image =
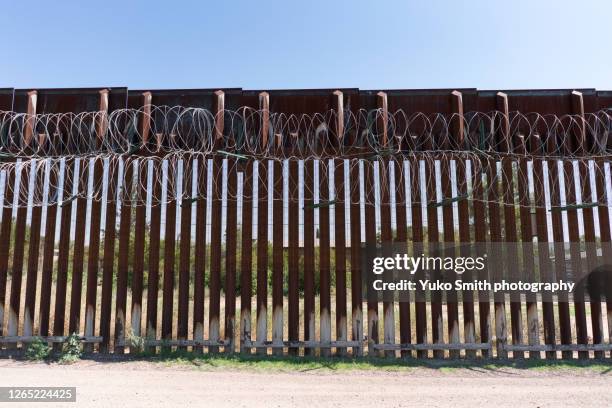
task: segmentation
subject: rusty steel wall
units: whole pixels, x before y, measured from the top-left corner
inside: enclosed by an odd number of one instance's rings
[[[89,169],[72,157],[63,163],[64,185],[50,181],[50,193],[70,199],[73,187],[66,179],[126,199],[99,201],[76,196],[75,203],[52,203],[41,206],[11,208],[14,191],[6,188],[0,228],[0,350],[9,351],[39,335],[57,343],[73,332],[83,337],[86,352],[133,352],[138,346],[134,339],[143,339],[147,348],[174,348],[216,352],[364,355],[432,357],[505,357],[558,358],[611,356],[612,300],[576,294],[571,301],[566,297],[489,297],[489,293],[433,294],[429,298],[417,291],[411,300],[377,302],[365,299],[361,287],[360,253],[363,244],[441,242],[522,242],[523,259],[549,270],[549,255],[529,248],[533,241],[563,243],[565,228],[570,242],[602,243],[602,250],[609,251],[610,237],[609,207],[569,209],[565,225],[560,211],[552,214],[549,223],[544,201],[529,208],[529,186],[496,176],[499,166],[505,174],[528,173],[526,160],[499,159],[473,171],[471,178],[494,180],[501,188],[471,191],[476,199],[441,208],[420,205],[452,194],[450,158],[439,158],[439,167],[409,156],[405,162],[385,157],[345,169],[344,156],[289,162],[285,172],[282,161],[238,160],[223,135],[230,123],[222,112],[247,107],[263,112],[261,127],[266,129],[268,113],[298,115],[336,111],[336,134],[344,134],[343,112],[373,111],[455,115],[462,117],[466,112],[516,111],[546,115],[581,115],[612,107],[612,92],[589,89],[483,91],[475,89],[389,90],[330,89],[261,91],[236,89],[134,90],[123,88],[91,88],[87,89],[0,89],[0,111],[33,114],[75,113],[145,108],[138,122],[138,144],[169,143],[167,134],[152,134],[146,106],[178,106],[204,108],[216,115],[214,148],[229,153],[227,166],[217,157],[207,160],[185,154],[179,163],[147,162],[147,154],[95,163]],[[564,171],[548,167],[543,156],[558,152],[558,146],[532,144],[510,133],[510,125],[501,121],[496,150],[532,156],[535,196],[543,201],[546,175],[550,178],[552,206],[560,206],[557,178],[589,178],[589,165],[566,163]],[[467,137],[462,120],[450,119],[451,138],[438,147],[431,139],[422,142],[427,149],[454,150]],[[182,194],[162,200],[164,177],[180,178]],[[604,159],[594,159],[596,190],[608,189]],[[574,182],[565,182],[565,196],[581,195],[583,203],[591,200],[590,182],[576,192]],[[410,177],[427,179],[426,190],[407,191],[403,168],[409,168]],[[384,116],[378,116],[382,147],[392,138]],[[589,151],[589,142],[577,134],[571,149]],[[410,194],[411,205],[375,206],[377,200],[390,204],[392,194],[400,204]],[[299,154],[298,136],[278,148]],[[70,154],[73,141],[57,140],[57,152]],[[9,172],[3,185],[14,185],[17,173]],[[376,185],[392,180],[392,184],[375,196]],[[343,202],[346,193],[350,205],[320,205],[327,202]],[[323,140],[321,146],[335,146],[343,141]],[[568,261],[579,264],[580,253],[573,253]],[[459,165],[455,178],[469,177]],[[554,269],[566,277],[565,262]],[[467,184],[460,189],[457,195],[468,195]],[[360,206],[360,185],[366,199]],[[25,171],[20,186],[27,188]],[[349,130],[347,139],[358,140]],[[273,184],[272,195],[263,193]],[[510,205],[516,195],[519,206]],[[128,200],[134,194],[141,202]]]
[[[564,114],[573,112],[572,91],[578,91],[584,96],[584,112],[591,112],[612,107],[612,91],[600,91],[593,89],[523,90],[479,90],[472,88],[417,90],[380,90],[372,91],[350,88],[344,89],[269,90],[269,111],[290,114],[305,114],[328,111],[336,108],[334,91],[342,91],[345,110],[357,110],[377,107],[377,93],[382,92],[387,94],[389,111],[401,109],[409,113],[415,112],[434,113],[453,113],[452,91],[457,91],[462,94],[463,112],[498,110],[497,93],[502,92],[508,95],[508,107],[509,111],[536,112],[543,114]],[[214,95],[219,89],[149,90],[133,90],[124,88],[24,89],[0,88],[0,110],[27,113],[27,93],[35,90],[38,95],[36,113],[51,113],[96,111],[99,107],[99,92],[107,89],[110,93],[108,112],[123,108],[143,106],[143,93],[150,93],[151,98],[148,102],[154,105],[185,106],[212,109],[215,102]],[[221,89],[226,95],[225,108],[231,109],[246,106],[259,108],[259,94],[265,90],[243,90],[239,88]]]

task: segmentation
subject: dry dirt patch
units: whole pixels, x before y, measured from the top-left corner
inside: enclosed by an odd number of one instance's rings
[[[605,370],[575,369],[530,370],[510,368],[487,369],[483,368],[442,370],[434,368],[415,367],[405,371],[394,372],[379,370],[336,371],[327,369],[297,370],[273,370],[213,369],[187,365],[169,365],[144,361],[128,362],[108,362],[81,361],[72,365],[63,365],[0,360],[0,378],[3,386],[77,386],[77,402],[63,406],[106,407],[128,406],[139,407],[165,406],[258,407],[291,406],[311,408],[315,406],[352,407],[391,406],[397,407],[430,406],[475,407],[479,406],[514,407],[612,406],[612,374]]]

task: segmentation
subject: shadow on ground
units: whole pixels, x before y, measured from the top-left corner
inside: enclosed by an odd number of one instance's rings
[[[442,371],[449,371],[461,369],[479,372],[511,374],[526,370],[557,370],[588,369],[603,375],[612,375],[612,359],[582,359],[566,360],[524,359],[434,359],[359,357],[322,357],[300,356],[279,356],[248,354],[198,353],[178,350],[162,351],[158,353],[120,354],[83,354],[80,361],[107,364],[131,362],[141,362],[160,363],[166,365],[184,365],[205,368],[250,369],[271,369],[304,372],[319,370],[344,371],[351,370],[368,370],[401,371],[420,368]],[[23,353],[18,352],[8,355],[3,352],[3,358],[9,358],[18,361],[26,361]],[[56,363],[55,359],[48,359],[48,364]]]

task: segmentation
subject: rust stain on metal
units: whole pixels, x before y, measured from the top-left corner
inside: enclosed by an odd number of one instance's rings
[[[259,108],[262,113],[261,125],[262,129],[261,131],[262,141],[261,139],[262,146],[262,150],[266,149],[268,145],[268,135],[270,123],[269,122],[269,117],[270,113],[269,108],[269,94],[266,92],[261,92],[259,95]]]
[[[344,133],[344,96],[342,92],[337,90],[333,92],[335,98],[336,108],[336,133],[339,140],[342,140]]]
[[[244,346],[252,341],[251,315],[252,287],[252,267],[253,245],[252,233],[253,227],[253,162],[248,160],[242,169],[243,181],[242,224],[242,251],[240,272],[241,292],[241,313],[240,318],[241,352],[251,352]]]
[[[284,244],[283,229],[283,204],[282,189],[275,188],[272,195],[273,203],[273,222],[272,231],[273,237],[272,250],[273,254],[272,277],[272,305],[273,309],[272,322],[272,340],[275,345],[283,342],[283,302],[283,276],[284,272],[283,249]],[[279,161],[273,161],[273,181],[275,186],[282,186],[283,182],[282,165]],[[282,349],[276,349],[272,351],[277,355],[282,355]]]
[[[108,125],[108,117],[109,97],[109,93],[108,89],[103,89],[99,91],[99,108],[100,116],[98,120],[97,129],[98,138],[101,140],[103,139],[106,133]]]
[[[215,98],[215,139],[217,140],[222,139],[223,135],[224,127],[224,119],[225,99],[225,93],[220,90],[214,92]]]
[[[388,100],[386,92],[377,92],[377,106],[381,113],[379,128],[378,130],[382,136],[381,145],[387,147],[389,142],[388,131]]]
[[[323,344],[331,342],[331,292],[330,259],[330,215],[329,206],[320,206],[318,210],[319,214],[319,229],[320,233],[319,240],[319,263],[320,285],[320,340]],[[329,161],[325,160],[319,168],[319,200],[325,202],[329,200],[329,178],[328,167]],[[329,356],[332,351],[328,348],[321,348],[320,353],[323,356]]]
[[[152,96],[151,92],[145,92],[142,94],[143,102],[142,133],[141,138],[142,136],[142,140],[143,146],[147,144],[149,139],[150,129],[151,112]]]
[[[29,147],[34,131],[33,126],[34,116],[36,115],[37,95],[38,97],[37,91],[34,90],[27,93],[28,97],[27,115],[26,126],[24,134],[24,145]]]
[[[226,238],[225,249],[226,247],[225,294],[225,331],[224,336],[228,346],[223,350],[230,353],[235,351],[235,338],[236,292],[236,269],[237,231],[237,197],[237,177],[237,170],[236,172],[237,160],[231,157],[225,160],[227,164],[226,179],[227,196],[226,203],[226,229],[225,234]]]
[[[456,138],[455,142],[457,146],[463,146],[464,136],[464,125],[463,118],[464,114],[463,97],[462,92],[455,90],[451,93],[452,97],[452,104],[453,113],[457,113],[457,117],[454,126],[454,137]]]
[[[304,337],[305,341],[315,341],[315,295],[314,290],[315,268],[314,263],[315,259],[314,210],[314,187],[315,161],[304,162],[304,174],[303,178],[304,190],[304,216],[304,309]],[[308,349],[304,351],[306,355],[310,354],[312,350]]]

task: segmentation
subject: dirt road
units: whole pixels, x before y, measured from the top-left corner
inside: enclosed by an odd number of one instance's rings
[[[293,372],[214,369],[206,371],[182,366],[167,367],[160,364],[146,362],[104,363],[83,361],[71,366],[39,364],[0,360],[0,386],[77,386],[77,403],[49,404],[54,407],[66,406],[71,407],[163,407],[167,406],[190,407],[346,407],[496,407],[612,407],[612,373],[608,370],[601,371],[585,370],[518,370],[510,369],[488,370],[480,368],[475,370],[459,369],[448,371],[420,368],[404,372],[369,371],[339,372],[320,370]],[[0,406],[22,406],[18,403],[0,404]]]

